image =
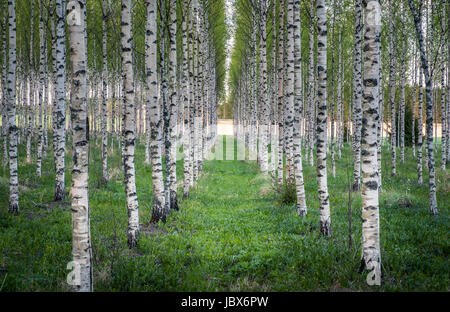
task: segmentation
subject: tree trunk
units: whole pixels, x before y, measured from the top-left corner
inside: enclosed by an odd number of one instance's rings
[[[408,0],[410,8],[414,18],[414,22],[416,30],[417,38],[420,50],[422,68],[425,77],[426,89],[426,141],[428,153],[429,187],[430,213],[434,215],[438,214],[436,195],[435,170],[435,166],[433,144],[433,110],[431,77],[429,71],[427,55],[425,50],[422,31],[421,18],[421,12],[417,13],[412,0]]]
[[[309,34],[309,67],[308,74],[309,72],[308,81],[308,110],[309,130],[308,137],[309,144],[307,154],[309,151],[309,162],[310,166],[314,166],[313,149],[314,151],[314,137],[315,117],[314,112],[315,108],[314,89],[314,0],[311,0],[310,9]]]
[[[27,164],[31,163],[31,151],[32,129],[32,118],[35,118],[31,112],[31,108],[33,104],[34,107],[34,63],[33,50],[34,44],[33,46],[34,40],[34,1],[31,1],[30,22],[30,55],[28,85],[28,105],[27,109],[28,113],[27,141],[26,146],[26,162]]]
[[[400,81],[401,85],[400,104],[399,120],[400,124],[400,144],[401,162],[404,163],[405,159],[405,87],[406,83],[405,78],[405,74],[406,70],[405,66],[406,60],[406,56],[405,58],[406,53],[401,53],[401,63],[400,76],[401,74]],[[403,2],[401,4],[401,15],[402,33],[405,33],[404,23],[406,22],[404,16]],[[405,38],[402,38],[402,51],[406,51],[406,42]]]
[[[394,84],[395,78],[395,58],[394,54],[395,48],[395,43],[393,29],[393,15],[392,0],[389,0],[389,55],[390,59],[389,72],[389,89],[390,97],[391,119],[391,142],[392,164],[391,175],[396,177],[396,124],[395,93],[395,88]]]
[[[279,136],[278,145],[279,145],[278,152],[279,152],[278,157],[277,173],[278,175],[278,184],[283,184],[283,139],[282,141],[283,136],[284,96],[284,64],[284,56],[285,52],[284,45],[284,26],[285,4],[285,0],[280,0],[279,17],[279,25],[278,32],[279,30],[278,39],[279,37],[278,46],[278,126],[279,124],[278,131]]]
[[[188,30],[187,20],[189,16],[189,4],[188,0],[183,0],[183,12],[184,16],[182,24],[182,43],[183,47],[182,80],[182,99],[184,111],[184,126],[183,141],[184,163],[184,172],[183,191],[184,197],[188,197],[189,195],[192,167],[191,151],[192,145],[190,130],[191,125],[190,114],[190,88],[192,88],[189,83],[188,52],[189,54],[188,39]]]
[[[101,151],[102,155],[102,184],[106,184],[108,181],[108,139],[107,106],[107,91],[108,75],[107,52],[107,28],[108,4],[107,0],[103,0],[102,3],[102,44],[103,66],[102,77],[102,96],[101,121],[102,143],[102,147]]]
[[[307,212],[306,198],[304,184],[302,164],[301,144],[301,122],[303,118],[302,94],[301,65],[301,51],[300,6],[300,0],[295,0],[294,5],[294,17],[293,21],[294,29],[293,34],[295,66],[295,79],[294,83],[295,87],[294,90],[295,94],[294,111],[294,127],[293,131],[294,139],[294,165],[296,185],[297,201],[297,212],[299,216],[305,216]]]
[[[361,171],[362,169],[362,263],[365,268],[374,273],[368,275],[367,279],[368,285],[380,285],[381,271],[380,239],[379,226],[378,178],[377,141],[378,134],[377,127],[377,122],[379,118],[379,104],[378,100],[380,87],[379,74],[380,69],[379,56],[379,35],[381,28],[381,8],[378,0],[364,1],[364,27],[365,31],[364,38],[364,83],[362,107],[363,114],[361,146],[362,162]]]
[[[419,185],[423,184],[423,170],[422,163],[423,147],[422,149],[423,141],[423,132],[422,134],[423,128],[423,90],[422,86],[423,82],[423,70],[421,66],[419,69],[419,85],[418,108],[418,127],[417,150],[417,161],[418,183]]]
[[[54,115],[55,117],[54,125],[55,133],[54,132],[56,146],[54,147],[56,176],[55,191],[54,197],[55,201],[65,201],[65,146],[66,134],[65,130],[66,118],[66,90],[65,86],[66,78],[66,69],[65,20],[65,12],[66,0],[56,0],[56,16],[57,20],[56,27],[56,39],[55,56],[56,58],[55,99],[54,103],[56,103]]]
[[[164,186],[162,162],[162,119],[161,108],[158,95],[160,94],[158,86],[157,63],[157,0],[146,0],[147,10],[146,37],[147,44],[146,49],[147,96],[147,102],[146,104],[149,108],[149,112],[151,139],[150,144],[152,173],[153,196],[152,215],[152,221],[155,222],[161,220],[165,222],[167,214],[165,207]]]
[[[127,241],[130,248],[136,246],[139,233],[139,224],[138,201],[136,192],[135,175],[135,166],[134,161],[136,132],[134,85],[134,75],[132,65],[132,55],[131,16],[131,0],[122,0],[121,13],[121,43],[122,59],[123,97],[123,127],[122,131],[123,147],[124,180],[126,197],[128,214],[128,230],[127,228],[128,237]]]
[[[261,117],[260,119],[261,123],[259,129],[259,141],[261,153],[260,168],[264,175],[268,175],[268,137],[269,115],[269,107],[267,93],[268,90],[267,85],[267,77],[266,34],[267,6],[266,0],[260,0],[258,9],[259,13],[259,59],[260,63],[259,74],[259,92],[258,96],[261,109]]]
[[[360,190],[361,186],[361,179],[360,175],[361,165],[361,99],[362,92],[361,53],[362,20],[361,15],[361,6],[362,0],[355,0],[355,34],[354,57],[354,87],[353,91],[354,93],[353,112],[355,124],[354,123],[353,142],[354,152],[353,190],[356,191]]]
[[[168,83],[168,110],[169,116],[168,123],[165,125],[166,129],[166,175],[166,193],[170,194],[166,200],[166,205],[169,204],[169,210],[178,210],[177,188],[176,165],[177,131],[177,111],[178,107],[177,98],[176,75],[177,65],[176,40],[177,27],[176,4],[176,0],[171,0],[170,11],[169,46],[169,50]]]
[[[318,100],[317,131],[317,164],[318,184],[320,219],[320,234],[327,236],[331,236],[331,230],[330,207],[327,180],[327,93],[327,20],[325,2],[324,0],[316,0],[317,16],[317,30],[318,34],[317,51],[318,92],[317,102]]]
[[[87,105],[87,67],[86,56],[87,54],[85,36],[86,21],[85,16],[86,4],[86,0],[79,0],[77,1],[70,1],[67,6],[67,19],[69,35],[69,47],[72,72],[70,109],[71,111],[73,154],[72,183],[71,191],[72,231],[72,254],[75,267],[79,269],[79,280],[74,287],[74,291],[93,291],[93,280],[92,253],[90,229],[90,216],[88,192],[88,188],[89,176],[88,172],[89,154],[89,121]]]
[[[39,88],[39,101],[38,124],[39,129],[38,132],[37,155],[36,172],[37,176],[41,178],[42,170],[42,157],[44,140],[43,127],[43,110],[45,94],[45,56],[45,52],[44,43],[45,39],[44,34],[44,19],[43,15],[44,5],[43,0],[40,0],[39,4],[40,12],[39,32],[40,38],[40,44],[39,75],[39,80],[40,80],[38,84]]]
[[[18,155],[17,141],[18,129],[16,123],[16,54],[16,18],[15,1],[8,1],[8,18],[9,40],[8,66],[6,80],[6,94],[7,116],[8,120],[6,124],[8,128],[9,146],[9,170],[10,174],[9,185],[9,212],[15,215],[19,214],[19,200],[18,177],[18,165],[17,161]]]

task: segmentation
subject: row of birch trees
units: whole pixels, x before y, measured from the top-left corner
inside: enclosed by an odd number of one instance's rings
[[[406,141],[412,148],[412,155],[417,161],[417,183],[423,184],[423,169],[428,170],[429,208],[431,214],[437,214],[435,160],[436,151],[441,153],[441,170],[445,170],[449,160],[449,115],[450,111],[449,74],[449,1],[381,0],[368,1],[356,0],[238,0],[237,4],[236,39],[230,70],[235,137],[248,148],[247,159],[256,159],[263,174],[271,176],[274,183],[295,183],[298,215],[307,215],[307,209],[302,164],[316,165],[320,216],[320,233],[325,236],[331,236],[330,200],[328,191],[327,174],[336,175],[336,158],[342,157],[345,142],[350,143],[353,156],[353,191],[362,191],[362,267],[379,275],[381,268],[378,195],[382,190],[381,164],[382,149],[390,150],[391,159],[382,160],[391,164],[391,176],[397,176],[397,159],[404,163]],[[437,123],[442,125],[440,144],[437,144]],[[425,164],[422,158],[425,141]]]
[[[224,71],[224,47],[226,36],[224,1],[206,0],[43,0],[21,1],[8,0],[1,3],[2,13],[1,77],[2,149],[3,166],[9,166],[9,211],[16,215],[20,212],[19,195],[18,144],[26,144],[24,159],[27,164],[35,164],[38,178],[43,174],[43,162],[53,150],[55,177],[54,201],[64,201],[69,188],[72,214],[72,248],[73,262],[80,274],[75,286],[75,291],[93,291],[93,278],[89,196],[89,170],[90,148],[101,148],[102,184],[107,185],[109,178],[108,155],[114,152],[116,144],[122,157],[128,221],[127,236],[128,247],[133,248],[138,242],[140,229],[138,193],[136,189],[135,151],[137,142],[142,141],[145,145],[145,163],[151,167],[153,190],[152,222],[165,221],[170,212],[179,209],[176,168],[177,153],[182,147],[184,172],[182,196],[187,197],[201,174],[203,162],[214,144],[217,134],[217,104],[222,95]],[[68,152],[72,155],[71,188],[65,186],[65,156]]]

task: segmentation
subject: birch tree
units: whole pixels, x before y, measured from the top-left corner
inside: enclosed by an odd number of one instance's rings
[[[34,7],[35,1],[31,1],[30,16],[30,49],[29,66],[28,89],[28,124],[27,131],[26,154],[26,162],[27,164],[31,163],[31,152],[32,130],[32,125],[33,115],[31,111],[31,105],[35,106],[34,105],[34,59],[33,55],[34,47]]]
[[[8,35],[9,39],[8,50],[8,65],[6,81],[7,116],[8,120],[7,122],[9,143],[9,172],[10,176],[9,181],[9,212],[15,215],[19,214],[19,200],[18,177],[18,150],[17,146],[18,142],[17,138],[18,132],[16,117],[16,67],[17,63],[16,38],[16,17],[15,0],[8,0]]]
[[[318,93],[317,103],[318,107],[317,126],[317,164],[318,186],[319,199],[320,219],[320,234],[327,236],[331,236],[331,228],[330,207],[327,180],[327,92],[327,20],[325,2],[324,0],[316,0],[317,18],[317,30],[318,34],[317,51]]]
[[[108,134],[107,111],[107,88],[108,80],[107,45],[107,32],[108,8],[108,0],[102,0],[102,54],[103,58],[102,85],[101,127],[102,137],[102,146],[101,150],[102,156],[102,183],[105,184],[108,182]]]
[[[176,0],[171,0],[169,8],[170,24],[168,35],[169,42],[168,91],[169,96],[168,99],[168,122],[165,126],[166,132],[166,155],[166,195],[166,205],[169,205],[169,210],[178,210],[177,187],[176,165],[177,131],[177,111],[178,107],[177,96],[176,78],[177,64],[176,41],[177,25]]]
[[[429,181],[429,191],[430,213],[434,215],[438,214],[436,195],[435,168],[433,141],[433,113],[432,90],[432,85],[429,68],[427,55],[425,51],[425,47],[422,30],[421,17],[421,8],[417,11],[413,2],[413,0],[408,0],[410,9],[413,16],[417,39],[420,51],[421,63],[423,73],[425,77],[426,93],[426,145],[428,157]]]
[[[123,127],[122,131],[123,147],[123,156],[124,178],[128,215],[127,241],[130,248],[136,246],[139,233],[139,224],[138,201],[136,190],[135,177],[135,165],[134,161],[136,133],[135,107],[134,84],[134,75],[132,65],[131,8],[131,0],[122,0],[121,13],[121,46],[122,70],[123,90],[122,94],[123,108]]]
[[[3,59],[2,72],[2,127],[3,145],[3,149],[2,166],[5,168],[8,162],[8,133],[9,129],[8,122],[8,95],[7,78],[8,74],[7,55],[9,55],[9,51],[7,48],[6,29],[8,28],[9,18],[9,3],[5,3],[5,7],[3,19],[4,30],[2,32],[2,55]]]
[[[301,51],[300,6],[300,0],[295,0],[294,5],[294,39],[295,73],[294,90],[295,94],[294,111],[294,127],[293,132],[294,138],[294,158],[295,174],[297,197],[297,212],[299,216],[305,216],[307,213],[306,197],[304,185],[301,148],[301,122],[303,118],[302,94],[301,65]]]
[[[39,89],[39,101],[38,124],[39,129],[38,132],[37,155],[36,172],[37,176],[41,178],[42,170],[42,157],[44,145],[43,112],[43,107],[45,104],[45,48],[44,44],[45,40],[44,33],[44,4],[43,0],[39,0],[40,15],[39,26],[39,39],[40,46],[39,53],[40,51],[39,66],[39,81],[38,85]]]
[[[71,0],[67,6],[67,18],[69,37],[70,59],[72,72],[71,75],[71,97],[70,106],[72,129],[72,143],[73,153],[71,199],[72,223],[72,256],[75,267],[79,269],[79,283],[73,287],[75,291],[93,291],[93,282],[92,249],[90,227],[90,212],[88,191],[89,175],[89,142],[88,127],[89,125],[87,103],[87,69],[86,54],[87,54],[85,37],[86,31],[86,21],[85,16],[86,4],[86,0]]]
[[[66,89],[65,85],[66,79],[66,70],[65,19],[65,10],[66,0],[56,0],[55,6],[57,22],[56,23],[56,45],[55,49],[56,63],[56,78],[55,95],[56,103],[54,115],[56,119],[54,122],[55,133],[54,133],[56,145],[54,148],[55,150],[55,168],[56,174],[55,193],[54,197],[55,201],[65,201],[65,146],[66,134],[65,130],[66,120]]]
[[[278,56],[278,130],[279,138],[278,142],[279,146],[278,167],[277,171],[278,175],[278,184],[282,184],[283,182],[283,134],[284,98],[284,87],[285,83],[284,82],[285,78],[283,73],[285,65],[284,66],[285,53],[284,36],[285,21],[284,23],[285,15],[285,0],[280,0],[279,15]]]
[[[191,19],[189,16],[189,4],[188,0],[183,0],[183,9],[184,17],[182,23],[182,44],[183,48],[182,65],[182,99],[184,111],[184,120],[183,122],[184,126],[183,141],[184,163],[184,172],[183,191],[184,197],[188,197],[190,188],[191,187],[192,161],[191,157],[192,153],[191,148],[192,148],[191,133],[191,108],[190,104],[191,100],[190,95],[190,90],[192,87],[189,83],[189,57],[188,53],[190,52],[188,38],[188,17],[191,24]]]
[[[362,163],[361,167],[362,173],[362,259],[361,263],[363,267],[375,274],[369,274],[367,280],[370,285],[380,285],[381,268],[379,221],[378,180],[377,139],[378,135],[377,126],[377,122],[379,118],[379,104],[378,100],[380,87],[379,76],[380,67],[379,60],[379,46],[378,42],[381,25],[381,9],[379,0],[364,1],[364,73],[362,104],[362,133],[361,144]]]
[[[267,12],[268,8],[266,0],[260,0],[258,9],[259,15],[259,53],[260,51],[259,59],[260,63],[259,74],[259,92],[258,96],[261,109],[261,125],[259,128],[259,135],[261,154],[260,167],[263,174],[268,175],[268,135],[269,115],[267,91],[268,91],[267,84],[267,62],[266,49],[267,51],[266,42],[266,28]]]
[[[147,84],[147,95],[146,99],[149,113],[151,139],[150,143],[153,193],[152,216],[153,221],[161,220],[165,221],[166,217],[165,206],[164,187],[162,163],[162,128],[161,109],[158,96],[159,92],[158,88],[157,65],[157,17],[156,13],[157,5],[156,0],[146,0],[147,10],[146,35],[146,62]]]
[[[395,90],[394,85],[395,79],[394,75],[395,67],[395,58],[394,54],[395,48],[394,32],[393,27],[393,8],[391,0],[389,0],[389,57],[390,61],[389,66],[389,86],[391,117],[391,152],[392,160],[391,175],[396,176],[396,139],[396,124],[395,119],[396,115],[395,102]]]
[[[355,37],[354,52],[354,75],[353,90],[354,94],[353,109],[353,114],[355,122],[354,126],[353,141],[354,164],[353,177],[354,178],[353,185],[353,190],[356,191],[360,190],[361,186],[361,179],[360,175],[361,165],[361,109],[362,85],[361,45],[362,27],[362,0],[355,0],[355,32],[354,39]]]

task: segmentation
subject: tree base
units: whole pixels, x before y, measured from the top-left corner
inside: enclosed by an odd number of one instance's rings
[[[179,209],[178,203],[177,192],[172,190],[170,192],[170,209],[173,210],[178,211]]]
[[[19,212],[19,207],[18,203],[10,203],[9,209],[9,213],[13,214],[13,215],[17,216]]]
[[[164,205],[160,201],[155,198],[153,202],[151,222],[156,223],[159,221],[166,222],[166,217],[165,209]]]
[[[130,249],[136,247],[137,245],[138,240],[139,236],[139,229],[135,229],[137,230],[130,230],[128,231],[128,235],[127,242],[128,246]]]
[[[57,184],[55,187],[55,191],[54,200],[56,202],[60,202],[65,201],[65,190],[63,186]]]
[[[302,207],[298,206],[297,209],[298,216],[303,217],[307,215],[307,207],[305,206]]]
[[[329,221],[324,222],[320,221],[320,230],[319,230],[321,235],[324,236],[330,237],[331,235],[331,226]]]

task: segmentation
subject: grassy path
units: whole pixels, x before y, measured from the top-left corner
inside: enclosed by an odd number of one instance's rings
[[[126,208],[119,152],[111,154],[109,160],[111,181],[105,186],[100,186],[101,168],[99,149],[92,148],[90,171],[90,194],[95,290],[102,291],[333,291],[348,290],[357,291],[374,290],[365,284],[366,274],[356,272],[359,264],[361,228],[359,195],[352,193],[352,247],[348,248],[348,218],[347,167],[352,170],[351,155],[348,149],[344,151],[344,157],[337,160],[337,178],[329,177],[333,237],[327,239],[319,237],[317,191],[315,168],[305,165],[304,170],[308,209],[308,215],[304,218],[297,217],[295,206],[280,206],[266,180],[260,175],[256,164],[238,161],[205,161],[202,176],[188,199],[182,200],[180,211],[171,213],[166,224],[149,225],[152,197],[150,168],[143,163],[144,155],[143,145],[138,145],[136,154],[137,182],[142,233],[138,247],[130,252],[126,245]],[[382,290],[449,290],[450,245],[450,221],[449,174],[438,171],[438,199],[440,216],[430,216],[427,209],[427,187],[415,184],[415,164],[407,152],[407,162],[399,165],[399,177],[390,178],[388,165],[383,165],[383,192],[380,198],[381,232],[383,271]],[[10,216],[5,208],[0,211],[0,290],[5,291],[66,291],[70,289],[66,283],[67,264],[71,259],[71,231],[70,206],[52,203],[54,173],[50,153],[44,163],[42,179],[35,178],[35,165],[27,165],[20,159],[19,175],[21,188],[21,214],[17,217]],[[7,208],[8,172],[0,168],[0,205]],[[182,181],[182,163],[178,162],[178,179]],[[67,166],[71,166],[70,156],[67,156]],[[65,183],[70,186],[70,173]],[[22,145],[20,156],[25,154]],[[387,150],[383,157],[390,157]]]

